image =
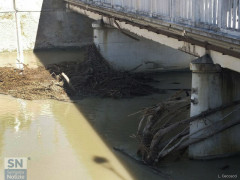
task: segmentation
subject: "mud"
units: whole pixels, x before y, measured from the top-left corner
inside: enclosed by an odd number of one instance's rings
[[[18,98],[31,100],[48,99],[67,100],[69,99],[67,93],[64,91],[63,86],[60,81],[57,80],[52,77],[48,70],[47,70],[43,67],[39,67],[35,69],[32,69],[25,66],[24,71],[21,71],[17,69],[9,67],[1,67],[0,70],[0,93],[2,94],[11,95]]]

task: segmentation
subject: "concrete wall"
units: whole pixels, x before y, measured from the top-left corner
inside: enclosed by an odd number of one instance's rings
[[[48,48],[75,47],[81,47],[87,44],[89,44],[93,42],[92,35],[91,20],[86,17],[76,14],[72,12],[66,12],[63,0],[15,0],[16,5],[16,9],[18,10],[17,16],[20,20],[20,25],[22,44],[23,50],[42,49]],[[14,4],[14,0],[0,0],[0,52],[9,52],[17,50],[17,41],[16,24]]]
[[[191,116],[197,115],[207,110],[212,109],[240,100],[240,74],[236,72],[224,69],[223,69],[218,65],[213,65],[211,62],[212,60],[208,62],[203,62],[205,57],[198,62],[196,61],[191,64],[191,68],[193,72],[192,79],[192,97],[193,102],[191,106]],[[240,125],[237,125],[198,143],[194,144],[189,147],[189,156],[193,158],[200,159],[204,159],[220,157],[227,156],[240,152]],[[192,134],[191,139],[199,139],[199,133],[193,134],[215,122],[222,121],[222,124],[233,121],[238,120],[240,116],[240,106],[238,105],[213,114],[205,118],[195,121],[190,124],[190,134]],[[201,134],[207,133],[206,131],[202,131]]]
[[[131,34],[135,38],[132,38],[115,28],[110,27],[106,25],[102,25],[99,21],[93,22],[94,32],[94,42],[100,51],[104,58],[110,62],[114,68],[124,70],[130,70],[140,65],[142,66],[137,69],[139,71],[166,70],[170,70],[183,69],[189,68],[190,61],[196,58],[195,57],[174,49],[153,41]],[[136,40],[136,38],[140,40]]]

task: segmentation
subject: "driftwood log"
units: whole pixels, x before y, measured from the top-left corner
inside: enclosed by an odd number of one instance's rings
[[[67,75],[63,72],[62,71],[61,75],[64,80],[73,91],[76,92],[76,90],[70,81],[70,80]]]
[[[228,114],[221,120],[210,125],[190,135],[189,132],[189,123],[201,119],[203,119],[217,112],[225,109],[234,107],[240,103],[240,101],[236,101],[232,103],[221,106],[214,109],[210,109],[198,115],[189,118],[190,100],[190,96],[184,97],[183,94],[184,91],[181,91],[177,93],[173,97],[166,101],[149,108],[145,108],[142,112],[143,114],[140,120],[137,132],[137,136],[140,142],[138,153],[147,164],[153,164],[158,162],[162,158],[174,152],[182,150],[186,148],[190,145],[196,143],[212,136],[240,123],[240,119],[238,120],[234,120],[224,123],[223,119],[224,119],[231,115],[235,111],[240,110],[240,108],[235,109],[235,110]],[[182,120],[180,119],[184,114],[189,116]],[[191,136],[198,137],[193,139]]]

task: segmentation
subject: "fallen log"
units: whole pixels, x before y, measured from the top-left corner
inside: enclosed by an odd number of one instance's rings
[[[191,134],[188,133],[188,127],[171,139],[169,141],[164,147],[165,148],[159,147],[160,151],[157,156],[156,153],[152,153],[150,158],[147,159],[147,162],[151,164],[154,162],[157,163],[159,159],[164,157],[171,153],[173,151],[179,151],[183,149],[184,149],[190,145],[201,141],[212,136],[228,129],[236,125],[240,124],[240,119],[235,119],[224,123],[224,119],[230,116],[232,113],[240,110],[240,107],[237,108],[226,115],[220,120],[195,132]],[[171,147],[167,149],[167,147],[175,141],[177,141],[181,136],[181,139]],[[194,138],[190,137],[194,136]]]
[[[188,97],[181,100],[175,101],[177,100],[173,100],[158,104],[157,106],[150,109],[146,112],[145,111],[146,116],[147,114],[151,114],[147,116],[148,120],[146,124],[144,129],[143,130],[143,135],[145,134],[149,134],[149,133],[155,124],[160,121],[167,118],[168,115],[169,117],[169,114],[174,113],[180,109],[185,107],[185,106],[175,109],[176,108],[171,108],[171,106],[177,106],[178,104],[189,103],[190,103],[190,98]],[[165,110],[166,111],[169,113],[162,117],[161,116]]]
[[[171,144],[179,138],[183,136],[184,136],[184,137],[188,135],[189,133],[188,127],[186,128],[181,132],[171,139],[165,147],[159,152],[157,160],[158,159],[161,157],[164,157],[162,155],[166,150],[170,144]],[[169,151],[168,149],[167,151]]]
[[[165,122],[161,125],[161,127],[154,128],[153,130],[153,134],[157,134],[155,133],[160,129],[167,127],[172,122],[174,118],[178,116],[182,113],[188,111],[186,110],[190,109],[190,98],[189,100],[189,104],[187,101],[186,103],[188,104],[183,104],[185,105],[181,106],[178,108],[174,106],[174,108],[170,108],[173,110],[169,110],[168,108],[168,113],[159,120],[158,123],[162,123],[160,122],[163,121],[165,118]]]
[[[75,89],[70,81],[70,80],[67,75],[63,72],[62,71],[61,75],[70,88],[75,92],[76,92],[76,89]]]
[[[233,106],[240,104],[240,99],[239,101],[235,101],[232,103],[221,106],[214,109],[210,109],[201,113],[201,114],[191,117],[181,121],[175,123],[163,129],[161,129],[154,135],[153,140],[150,147],[150,151],[152,151],[156,148],[163,137],[166,134],[176,128],[180,125],[185,124],[187,124],[194,121],[198,119],[200,119],[215,113],[217,112]]]
[[[139,125],[138,126],[137,135],[142,135],[142,130],[143,124],[146,119],[146,118],[145,114],[141,119]]]
[[[178,151],[184,149],[189,146],[193,144],[197,143],[222,132],[230,128],[239,124],[240,124],[240,119],[236,119],[236,120],[229,121],[224,124],[221,123],[223,123],[222,120],[212,124],[213,125],[207,126],[207,127],[193,133],[185,136],[180,139],[180,141],[170,148],[159,153],[158,158],[158,159],[163,157],[167,155],[171,152],[174,151]],[[196,136],[196,138],[191,138],[192,135]]]
[[[141,155],[144,160],[145,161],[149,155],[149,153],[157,154],[158,152],[157,151],[151,152],[150,150],[150,146],[153,140],[153,137],[158,130],[166,126],[173,121],[174,121],[175,117],[182,114],[184,112],[188,111],[188,110],[190,106],[190,97],[178,97],[177,100],[176,101],[175,97],[172,98],[166,102],[159,103],[159,104],[154,106],[147,109],[145,109],[144,115],[140,121],[137,134],[140,140],[140,145],[138,150],[138,154]],[[143,124],[146,120],[147,121],[144,128],[142,128]],[[178,95],[183,92],[185,91],[181,91]]]
[[[232,127],[240,124],[240,119],[236,119],[231,121],[224,123],[226,124],[221,124],[222,122],[218,121],[220,122],[215,123],[209,127],[205,128],[207,129],[202,129],[207,132],[203,134],[196,139],[189,139],[181,144],[176,150],[181,150],[191,145],[199,142],[216,134],[218,134]],[[214,129],[214,131],[209,131],[212,129]],[[188,137],[190,137],[194,134],[192,134]],[[200,131],[199,133],[201,133]]]

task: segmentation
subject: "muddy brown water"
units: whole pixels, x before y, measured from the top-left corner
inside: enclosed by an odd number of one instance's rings
[[[4,180],[4,157],[29,157],[27,171],[29,180],[138,180],[159,180],[165,178],[156,174],[144,166],[139,164],[122,154],[113,150],[113,147],[121,148],[134,156],[138,145],[135,139],[130,137],[136,132],[139,116],[127,116],[143,108],[150,106],[166,99],[176,91],[172,90],[167,90],[166,93],[128,99],[90,98],[86,98],[73,103],[63,102],[52,100],[31,101],[13,98],[9,96],[0,95],[0,180]],[[182,180],[208,180],[216,179],[223,174],[235,174],[240,178],[240,156],[208,161],[197,161],[189,160],[185,158],[177,161],[165,161],[160,163],[160,169],[171,176],[171,179]],[[167,72],[156,75],[158,81],[155,85],[163,89],[187,89],[191,87],[191,73],[187,72]]]

